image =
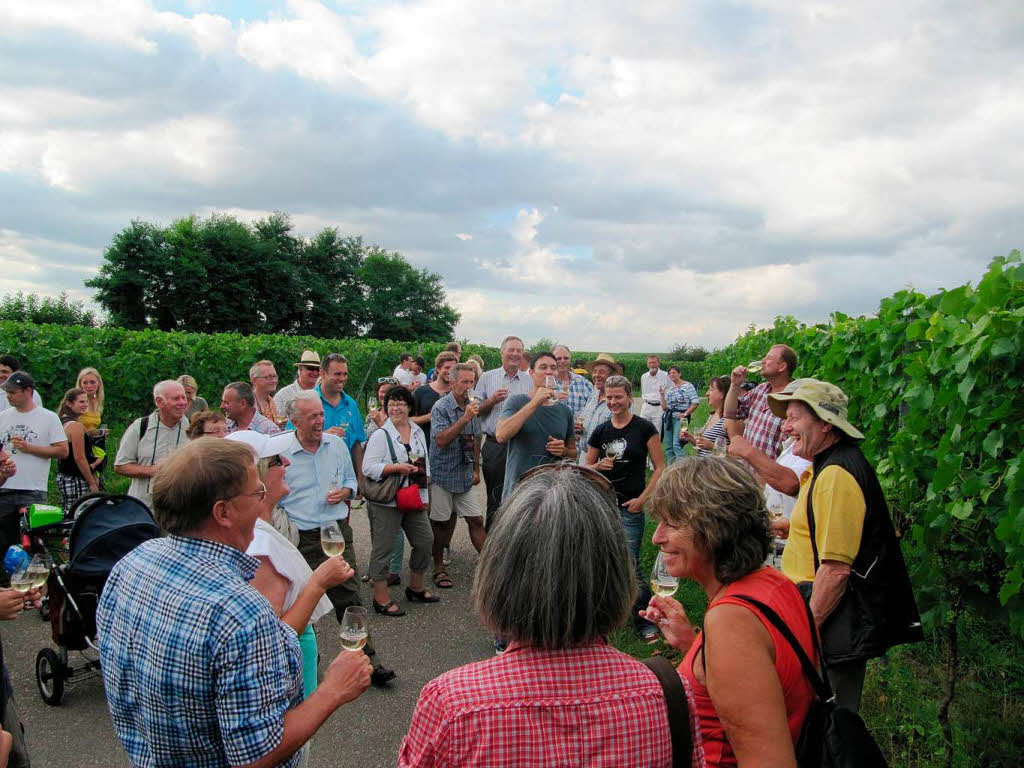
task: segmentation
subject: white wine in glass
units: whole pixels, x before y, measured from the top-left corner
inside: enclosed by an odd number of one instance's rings
[[[664,563],[663,554],[659,551],[652,569],[650,577],[651,591],[658,596],[666,597],[674,595],[678,587],[679,579],[669,573]]]
[[[33,577],[29,573],[27,568],[24,568],[12,575],[10,581],[11,588],[20,592],[26,592],[34,586],[33,581]]]
[[[554,393],[558,390],[558,385],[557,381],[555,377],[550,375],[545,378],[545,387],[549,388],[553,390],[552,394],[548,402],[553,403],[557,402],[557,398]]]
[[[409,462],[413,464],[417,463],[421,457],[421,454],[415,451],[410,451],[408,455],[409,457]]]
[[[728,455],[728,441],[723,435],[715,439],[713,453],[716,456],[724,457]]]
[[[36,555],[27,567],[27,572],[32,582],[33,588],[38,588],[44,585],[47,580],[49,573],[49,568],[44,558],[40,555]]]
[[[369,410],[377,410],[379,405],[376,397],[370,396],[367,402]]]
[[[761,371],[763,364],[761,360],[756,360],[748,363],[746,367],[748,373],[758,373]]]
[[[479,403],[481,399],[479,393],[475,392],[477,391],[472,389],[468,390],[466,395],[469,404]]]
[[[333,557],[343,555],[345,548],[345,541],[342,533],[339,527],[335,522],[321,527],[321,544],[324,554],[328,557]]]
[[[368,640],[368,613],[366,608],[355,606],[350,606],[345,609],[342,621],[341,632],[341,644],[343,649],[347,651],[361,651]]]

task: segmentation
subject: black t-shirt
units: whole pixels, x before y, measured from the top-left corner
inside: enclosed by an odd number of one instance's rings
[[[642,494],[646,485],[645,472],[648,455],[647,444],[651,436],[658,435],[657,430],[651,422],[634,414],[628,424],[622,429],[614,427],[611,420],[604,422],[593,431],[589,439],[589,446],[599,449],[599,458],[605,457],[605,448],[609,443],[620,439],[625,441],[625,450],[611,471],[602,472],[612,483],[620,505]]]
[[[413,393],[414,406],[412,416],[421,416],[430,414],[432,407],[445,394],[439,394],[429,385],[423,385],[416,388]],[[429,422],[419,425],[424,433],[426,441],[426,445],[430,446],[431,423]]]

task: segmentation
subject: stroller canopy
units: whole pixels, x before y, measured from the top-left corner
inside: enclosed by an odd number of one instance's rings
[[[116,562],[142,542],[161,536],[161,530],[154,521],[148,507],[138,499],[125,495],[105,495],[97,494],[76,507],[77,518],[72,528],[70,538],[70,569],[81,576],[108,574]]]

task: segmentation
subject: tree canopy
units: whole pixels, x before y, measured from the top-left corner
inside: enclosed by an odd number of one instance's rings
[[[97,319],[95,313],[84,308],[84,301],[69,299],[67,292],[61,292],[58,297],[40,296],[34,293],[26,295],[20,291],[14,294],[5,294],[0,302],[0,320],[45,324],[95,326]]]
[[[181,218],[164,227],[137,219],[116,235],[106,251],[98,276],[85,282],[96,291],[96,300],[107,312],[110,324],[130,329],[186,330],[200,332],[278,333],[340,338],[359,336],[400,341],[449,339],[461,315],[447,302],[440,274],[411,266],[400,253],[365,245],[360,237],[344,237],[334,228],[326,228],[309,239],[294,235],[288,215],[279,212],[250,225],[230,216],[215,214],[205,219],[193,216]]]

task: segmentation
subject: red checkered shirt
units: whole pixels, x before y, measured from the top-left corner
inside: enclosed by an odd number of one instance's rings
[[[513,645],[501,656],[457,668],[431,681],[423,688],[408,733],[401,745],[398,764],[401,768],[444,766],[451,768],[515,767],[520,768],[623,768],[669,768],[672,764],[671,743],[663,691],[655,675],[643,665],[603,642],[565,650],[549,651]],[[687,688],[695,746],[693,766],[704,765],[691,695]]]
[[[774,460],[780,455],[783,439],[781,429],[783,420],[774,415],[769,406],[767,397],[771,390],[771,383],[764,382],[740,397],[736,417],[745,421],[743,436],[756,448]]]

